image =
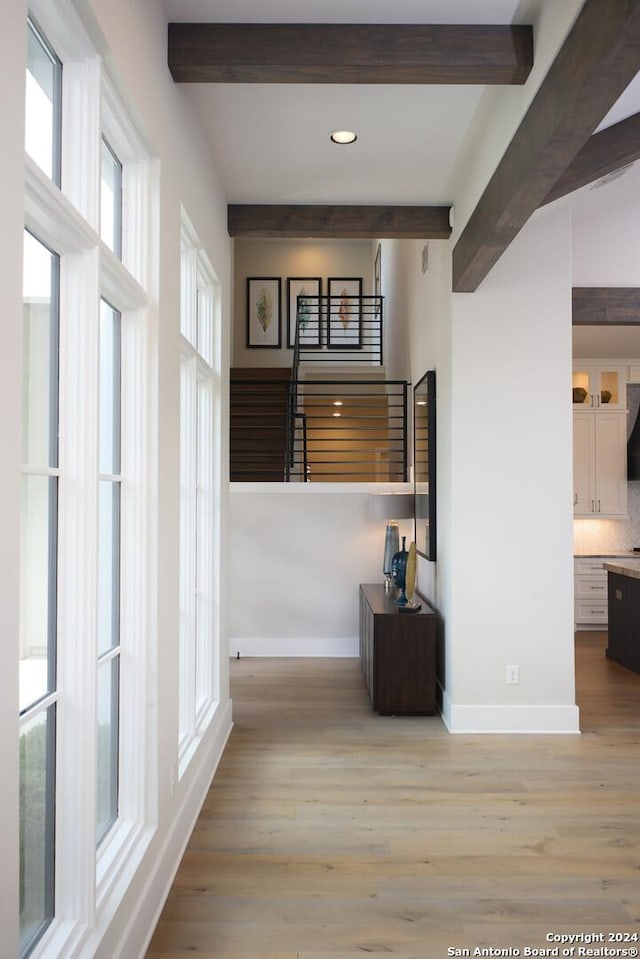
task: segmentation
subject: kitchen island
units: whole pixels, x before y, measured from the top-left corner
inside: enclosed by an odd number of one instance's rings
[[[608,644],[606,654],[608,658],[635,672],[640,674],[640,561],[620,559],[612,562],[607,562],[603,564],[608,576]]]

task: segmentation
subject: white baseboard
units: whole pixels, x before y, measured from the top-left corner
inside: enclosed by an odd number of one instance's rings
[[[111,954],[120,959],[131,959],[136,956],[143,959],[160,916],[186,847],[191,835],[232,728],[232,704],[230,700],[224,704],[220,717],[215,720],[217,728],[202,756],[197,757],[190,784],[183,797],[158,852],[154,862],[145,862],[146,880],[141,894],[136,895],[134,908],[124,925],[117,947]]]
[[[357,658],[359,654],[359,642],[357,637],[349,638],[269,638],[251,637],[249,638],[231,638],[229,642],[230,658],[236,658],[239,651],[241,657],[304,657],[327,658]]]
[[[540,705],[509,706],[489,705],[458,705],[452,704],[447,694],[443,691],[442,718],[449,732],[459,734],[580,734],[578,706]]]

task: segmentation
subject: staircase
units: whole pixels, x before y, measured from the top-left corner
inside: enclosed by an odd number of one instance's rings
[[[230,375],[230,478],[232,482],[407,482],[407,382],[386,380],[382,352],[382,296],[299,296],[292,368],[232,368]]]
[[[291,368],[232,368],[230,374],[230,478],[232,482],[283,482],[285,475],[287,444],[287,414]]]

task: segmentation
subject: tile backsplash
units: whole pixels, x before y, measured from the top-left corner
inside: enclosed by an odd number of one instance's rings
[[[585,519],[575,519],[573,525],[574,539],[574,552],[578,554],[605,554],[629,550],[640,545],[640,481],[628,482],[628,518],[623,520]]]

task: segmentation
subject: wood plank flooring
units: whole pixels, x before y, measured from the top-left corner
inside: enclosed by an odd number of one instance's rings
[[[582,736],[450,736],[438,718],[382,718],[372,713],[357,660],[249,659],[231,662],[235,727],[150,946],[146,959],[327,959],[353,959],[357,954],[392,955],[398,959],[434,959],[481,949],[552,949],[546,934],[640,934],[640,677],[605,659],[606,633],[577,634],[577,697],[581,710]]]

